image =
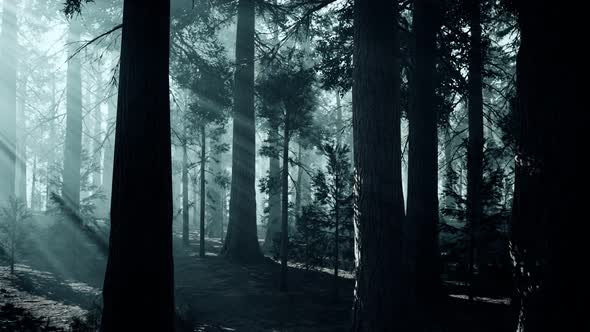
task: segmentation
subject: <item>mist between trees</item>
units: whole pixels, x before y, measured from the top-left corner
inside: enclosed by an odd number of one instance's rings
[[[415,0],[411,1],[367,0],[25,0],[0,0],[0,331],[223,331],[560,331],[576,323],[564,297],[578,293],[573,279],[582,206],[581,133],[583,123],[579,71],[582,66],[580,4],[559,5],[545,0]],[[46,303],[63,305],[59,315]]]

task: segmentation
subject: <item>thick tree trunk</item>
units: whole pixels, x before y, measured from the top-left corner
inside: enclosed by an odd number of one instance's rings
[[[126,0],[124,4],[121,49],[121,61],[115,154],[109,255],[103,290],[103,312],[101,326],[101,332],[124,331],[151,331],[174,332],[174,287],[172,245],[172,218],[171,153],[169,88],[169,45],[170,1],[148,0],[140,1]]]
[[[281,248],[280,252],[281,262],[281,271],[279,287],[281,291],[287,291],[288,287],[287,280],[288,264],[288,244],[289,240],[288,229],[288,214],[289,210],[288,207],[289,199],[288,194],[289,162],[288,164],[289,156],[289,144],[290,138],[288,112],[285,116],[286,120],[285,119],[284,129],[281,177],[281,189],[282,193],[281,198],[282,213],[281,218]]]
[[[182,234],[183,244],[186,248],[190,245],[189,236],[189,202],[188,193],[189,191],[188,166],[187,143],[185,140],[182,147],[182,177]]]
[[[469,282],[469,297],[471,301],[474,295],[475,269],[477,262],[479,230],[482,216],[481,191],[483,172],[483,106],[482,83],[482,74],[483,68],[482,49],[481,9],[479,0],[469,0],[470,24],[471,33],[470,38],[469,67],[469,85],[468,112],[469,132],[467,156],[467,213],[469,236],[469,260],[468,264]]]
[[[567,331],[579,329],[580,323],[579,306],[574,304],[583,303],[584,274],[579,274],[579,262],[584,260],[586,233],[582,228],[587,203],[586,196],[581,193],[587,190],[588,174],[583,160],[587,138],[587,111],[584,107],[586,101],[581,68],[586,65],[585,52],[580,52],[579,43],[584,37],[585,11],[583,2],[569,3],[565,12],[556,10],[554,1],[528,1],[517,1],[519,18],[521,44],[517,59],[517,94],[515,108],[519,131],[517,148],[515,188],[512,215],[512,231],[511,240],[515,278],[518,294],[515,304],[521,308],[517,331],[522,332],[553,331]]]
[[[398,16],[397,1],[354,0],[354,25],[353,116],[355,163],[356,170],[355,193],[356,191],[355,214],[355,252],[357,268],[355,296],[353,311],[353,331],[403,331],[406,326],[404,273],[404,262],[402,240],[402,228],[404,216],[404,206],[401,182],[400,91],[399,43],[397,27]]]
[[[438,308],[436,304],[440,299],[440,279],[438,241],[438,165],[437,114],[436,114],[434,77],[438,12],[436,0],[415,0],[414,4],[413,27],[415,42],[414,53],[413,94],[412,103],[409,113],[409,133],[407,207],[408,253],[411,264],[410,291],[414,290],[418,317],[410,317],[416,320],[413,325],[431,323]]]
[[[66,132],[64,150],[64,161],[62,177],[63,181],[62,188],[62,196],[65,203],[70,210],[75,213],[79,212],[80,202],[81,166],[82,140],[82,89],[81,66],[81,60],[79,55],[70,58],[68,62],[67,69],[66,100],[67,117],[66,122]],[[80,23],[74,19],[69,23],[69,35],[68,39],[71,44],[68,52],[68,56],[72,56],[76,49],[76,44],[80,39]]]
[[[254,76],[254,46],[255,24],[255,0],[239,0],[238,9],[236,44],[236,69],[235,74],[234,97],[233,139],[232,148],[232,173],[229,222],[227,236],[222,252],[228,258],[243,262],[254,262],[260,260],[262,256],[258,242],[256,218],[255,148]]]
[[[18,47],[18,41],[16,9],[16,0],[4,0],[3,4],[2,21],[2,29],[0,35],[0,72],[2,76],[0,87],[0,200],[0,205],[4,205],[10,197],[15,195],[16,152],[17,94],[17,56],[16,51]]]
[[[201,143],[201,153],[200,160],[201,164],[200,175],[200,242],[199,251],[200,257],[205,257],[205,223],[206,201],[207,193],[206,195],[205,181],[206,183],[205,173],[207,165],[206,160],[206,128],[204,124],[202,124],[200,129]]]

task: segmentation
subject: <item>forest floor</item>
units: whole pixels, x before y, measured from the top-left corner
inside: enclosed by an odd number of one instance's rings
[[[175,276],[177,311],[180,318],[178,325],[192,326],[182,331],[318,331],[349,331],[353,288],[353,280],[349,274],[339,280],[339,298],[335,300],[333,294],[333,278],[329,273],[316,271],[308,272],[296,267],[291,267],[288,276],[289,292],[278,292],[280,265],[267,257],[261,264],[246,266],[234,264],[218,256],[221,245],[219,239],[207,239],[207,257],[199,258],[197,244],[186,250],[175,245]],[[88,317],[88,313],[96,312],[100,298],[100,278],[84,282],[63,279],[50,272],[36,270],[25,265],[17,265],[15,276],[10,275],[8,267],[0,266],[0,332],[21,330],[16,327],[34,323],[46,327],[39,331],[56,331],[67,330],[75,317]],[[461,294],[448,297],[449,302],[446,306],[447,331],[492,332],[512,331],[509,307],[505,302],[482,298],[471,305]]]

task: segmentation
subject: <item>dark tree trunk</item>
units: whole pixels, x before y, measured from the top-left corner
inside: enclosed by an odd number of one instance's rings
[[[82,91],[81,62],[80,55],[72,56],[76,49],[76,44],[80,39],[80,23],[74,19],[69,23],[69,35],[68,39],[70,44],[68,53],[69,59],[67,67],[66,100],[67,117],[66,122],[66,132],[64,150],[64,160],[62,177],[63,181],[62,190],[62,197],[69,210],[75,213],[79,212],[80,202],[81,166],[82,140]]]
[[[402,241],[402,228],[404,216],[404,207],[401,180],[400,91],[399,43],[397,23],[399,14],[396,1],[354,0],[354,27],[353,114],[354,144],[356,173],[355,190],[357,194],[355,205],[357,275],[353,313],[353,331],[403,331],[405,327],[405,290],[403,269],[404,265]]]
[[[103,310],[101,331],[155,331],[174,332],[174,287],[172,245],[171,148],[169,92],[169,44],[170,2],[158,0],[135,1],[129,0],[124,2],[119,93],[115,150],[109,255],[103,290]]]
[[[479,0],[469,0],[470,25],[471,33],[470,37],[468,97],[468,128],[469,133],[467,155],[467,215],[469,235],[468,271],[469,275],[469,297],[472,301],[474,294],[474,285],[475,281],[474,270],[477,262],[479,230],[482,216],[481,190],[483,167],[483,106],[482,83],[482,74],[483,68],[482,49],[481,9]]]
[[[280,180],[280,161],[278,155],[274,155],[269,158],[269,174],[272,184],[269,189],[269,218],[267,227],[267,231],[263,247],[265,251],[270,251],[273,247],[279,241],[278,236],[280,232],[281,208],[281,188],[279,178]],[[278,128],[272,128],[270,132],[270,140],[273,145],[277,146],[279,138],[278,132]]]
[[[200,257],[205,257],[205,223],[206,197],[207,197],[205,185],[206,180],[205,176],[206,164],[206,128],[203,123],[201,126],[201,153],[200,160],[201,164],[200,175],[200,245],[199,249]]]
[[[515,302],[521,312],[517,331],[526,332],[549,331],[567,331],[579,329],[580,320],[578,304],[582,303],[583,274],[579,274],[579,263],[584,260],[585,234],[582,230],[587,201],[582,192],[587,190],[588,176],[582,151],[586,151],[587,111],[584,107],[586,100],[581,82],[582,76],[581,70],[586,64],[586,52],[580,52],[579,43],[584,37],[585,11],[583,2],[569,3],[565,12],[556,9],[554,1],[528,1],[517,1],[521,43],[517,59],[517,94],[515,108],[518,124],[515,189],[513,204],[511,245],[518,296]]]
[[[334,186],[336,189],[333,194],[335,198],[334,205],[334,220],[335,224],[334,231],[334,245],[333,262],[334,266],[333,283],[333,294],[334,300],[337,300],[339,296],[339,277],[340,235],[340,194],[337,189],[341,188],[340,179],[337,173],[336,174]],[[339,149],[341,145],[337,145]]]
[[[232,173],[229,221],[227,236],[222,252],[228,258],[246,263],[260,260],[262,256],[258,242],[256,219],[255,144],[254,78],[255,0],[239,0],[238,9],[236,44],[236,65],[234,89],[234,109],[232,155]]]
[[[2,29],[0,33],[0,73],[2,73],[0,88],[0,98],[1,102],[0,107],[0,205],[4,205],[10,197],[15,195],[16,154],[17,92],[17,64],[18,60],[16,52],[17,46],[17,30],[16,1],[12,0],[5,0],[3,4],[2,21]]]
[[[182,160],[182,234],[183,246],[188,247],[190,243],[189,240],[189,200],[188,196],[189,188],[188,162],[187,147],[187,142],[185,141],[182,146],[183,159]],[[186,129],[185,132],[186,135]],[[196,204],[196,202],[193,203]]]
[[[302,209],[302,198],[303,194],[302,192],[303,188],[304,176],[304,170],[302,166],[303,159],[302,161],[303,152],[302,154],[303,149],[301,145],[302,144],[298,144],[298,155],[297,160],[299,164],[297,168],[297,180],[295,194],[296,194],[295,201],[295,208],[294,213],[295,211],[296,224],[299,219]]]
[[[289,213],[288,204],[289,200],[288,193],[289,163],[288,164],[289,156],[289,142],[290,140],[288,111],[285,116],[282,159],[281,188],[282,193],[281,198],[282,199],[281,204],[282,211],[281,220],[281,247],[280,251],[281,263],[281,271],[279,287],[281,291],[287,291],[288,287],[287,277],[288,267],[288,240],[289,242],[288,233],[288,211]]]
[[[438,161],[437,118],[435,100],[434,71],[435,67],[436,35],[438,29],[437,0],[415,0],[414,4],[413,27],[415,44],[414,51],[414,66],[412,91],[414,95],[409,113],[409,133],[407,207],[407,216],[409,244],[408,253],[413,266],[409,280],[412,284],[410,291],[415,291],[415,299],[419,317],[411,317],[418,320],[412,325],[432,322],[433,316],[436,312],[440,289],[440,279],[438,241]]]

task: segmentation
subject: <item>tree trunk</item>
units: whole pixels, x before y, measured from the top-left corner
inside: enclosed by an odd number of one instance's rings
[[[302,152],[303,148],[302,148],[301,144],[298,144],[298,155],[297,160],[300,165],[297,168],[297,180],[295,194],[296,194],[295,203],[295,217],[297,221],[301,213],[302,205],[302,191],[304,171],[303,167],[301,166],[302,162]]]
[[[202,124],[200,130],[201,128],[201,153],[200,186],[200,249],[199,251],[200,257],[205,257],[205,221],[206,199],[205,177],[206,163],[206,128],[204,124]]]
[[[415,321],[412,325],[432,323],[438,307],[436,303],[440,300],[440,274],[438,240],[438,161],[437,118],[435,100],[434,72],[435,68],[436,38],[438,17],[436,0],[416,0],[414,4],[413,27],[415,47],[413,47],[415,64],[412,79],[413,98],[409,113],[409,133],[407,207],[408,252],[410,264],[410,292],[415,291],[415,297],[418,317],[409,317]]]
[[[583,75],[581,69],[586,63],[585,52],[580,52],[579,45],[585,34],[585,11],[583,2],[569,3],[565,12],[556,10],[555,3],[550,1],[522,1],[517,1],[521,42],[517,60],[517,96],[515,102],[515,111],[518,124],[515,188],[512,215],[511,252],[513,256],[515,282],[518,294],[515,303],[520,309],[517,331],[524,332],[551,331],[567,331],[579,329],[580,321],[579,311],[566,304],[583,303],[583,274],[579,274],[579,262],[584,260],[586,238],[583,223],[587,202],[586,196],[580,193],[587,189],[588,177],[583,151],[587,145],[587,111],[584,107],[586,91],[580,83]]]
[[[102,152],[103,148],[102,137],[102,124],[103,120],[102,107],[102,93],[100,93],[102,86],[102,67],[99,60],[96,76],[97,91],[94,92],[95,101],[93,107],[95,107],[94,114],[95,112],[93,136],[94,147],[93,151],[95,172],[93,172],[92,181],[93,185],[96,187],[95,190],[100,190],[102,186],[102,177],[103,163]]]
[[[103,172],[103,188],[106,199],[105,205],[108,215],[111,201],[113,179],[114,157],[114,144],[116,129],[116,115],[117,110],[114,98],[109,98],[107,101],[108,116],[107,121],[107,130],[106,134],[109,135],[105,141]]]
[[[340,146],[342,145],[342,135],[344,128],[343,120],[342,116],[343,116],[342,112],[341,97],[339,92],[337,90],[336,95],[336,101],[337,113],[336,124],[337,130],[336,134],[337,140],[337,145]]]
[[[278,155],[274,155],[269,158],[269,174],[272,184],[269,189],[269,217],[264,245],[263,246],[265,251],[269,251],[273,249],[275,242],[278,243],[278,235],[280,232],[281,208],[281,190],[279,178],[280,178],[280,161]],[[269,134],[271,143],[276,146],[279,139],[278,128],[272,128]]]
[[[189,187],[188,170],[187,142],[184,141],[182,147],[182,154],[183,152],[182,161],[182,221],[182,233],[183,245],[188,248],[190,244],[189,237],[189,212],[188,187]],[[185,132],[186,135],[186,129]]]
[[[477,263],[479,229],[482,217],[481,190],[483,167],[483,111],[482,78],[483,63],[482,58],[482,37],[480,0],[470,0],[470,26],[471,30],[469,60],[469,97],[468,114],[469,132],[467,156],[467,213],[469,236],[469,260],[468,264],[469,284],[469,299],[473,300],[475,277],[475,267]]]
[[[0,100],[2,101],[0,107],[0,205],[4,205],[10,197],[15,196],[16,148],[17,100],[17,68],[18,58],[16,52],[18,40],[16,9],[16,0],[4,0],[3,4],[2,21],[2,29],[0,33],[0,72],[2,76],[0,87]]]
[[[282,161],[281,186],[282,195],[281,196],[282,201],[281,230],[281,247],[280,254],[281,260],[280,291],[287,291],[288,287],[287,283],[288,259],[288,211],[289,213],[288,204],[289,200],[288,193],[289,163],[288,164],[289,156],[289,123],[288,110],[285,116]]]
[[[334,300],[337,300],[339,296],[339,258],[340,252],[339,248],[340,242],[340,199],[338,189],[341,188],[340,179],[337,173],[335,179],[334,188],[336,188],[336,192],[334,192],[335,201],[334,202],[334,210],[335,214],[334,219],[335,223],[334,236],[334,267],[333,294]],[[337,146],[340,148],[340,145]]]
[[[239,0],[238,9],[236,44],[236,64],[234,92],[234,108],[232,158],[232,175],[230,201],[230,212],[227,236],[222,252],[228,258],[243,262],[254,262],[260,260],[262,256],[258,242],[256,218],[255,150],[255,122],[254,99],[254,46],[255,24],[255,0]]]
[[[66,133],[64,149],[64,161],[62,177],[63,181],[62,188],[62,197],[68,209],[75,213],[79,212],[80,202],[81,166],[82,140],[82,91],[81,62],[80,55],[71,57],[74,53],[76,49],[76,44],[80,39],[80,23],[74,19],[69,23],[69,35],[68,39],[70,44],[68,52],[69,59],[67,67],[66,102],[67,113],[66,126]]]
[[[174,288],[172,242],[172,224],[171,151],[169,91],[169,48],[170,2],[159,0],[132,1],[128,0],[124,2],[120,76],[115,153],[109,256],[103,290],[103,309],[101,327],[101,332],[122,331],[151,331],[174,332]]]
[[[46,211],[52,207],[52,203],[51,199],[52,195],[57,193],[57,189],[56,185],[57,177],[56,171],[57,167],[57,160],[55,151],[47,151],[48,155],[48,161],[46,179],[47,182],[46,187]],[[57,119],[56,119],[58,107],[57,99],[56,82],[55,77],[52,81],[52,104],[50,116],[51,118],[49,126],[49,142],[52,144],[57,144]]]
[[[36,210],[40,207],[38,207],[37,185],[37,155],[33,155],[33,160],[32,177],[31,192],[30,207],[32,210]]]
[[[354,35],[353,106],[354,143],[356,175],[355,188],[356,196],[355,233],[356,279],[355,299],[353,309],[353,331],[402,331],[406,328],[405,291],[403,272],[404,262],[402,240],[402,228],[404,216],[404,207],[401,180],[400,91],[399,43],[397,23],[399,14],[396,1],[354,0]]]
[[[453,177],[455,173],[453,158],[453,152],[456,147],[455,140],[452,136],[450,125],[444,130],[444,155],[445,165],[444,170],[445,174],[444,179],[445,183],[444,187],[449,189],[460,194],[460,188],[457,188],[457,184]],[[445,195],[444,207],[448,209],[452,209],[456,208],[456,203],[454,198],[450,195]]]
[[[19,92],[17,96],[17,138],[16,147],[17,151],[16,166],[16,172],[15,176],[16,180],[15,187],[15,196],[27,206],[30,206],[30,202],[28,202],[27,191],[27,159],[26,110],[27,88],[27,84],[28,78],[26,74],[21,73],[21,81],[18,88]]]

